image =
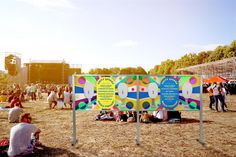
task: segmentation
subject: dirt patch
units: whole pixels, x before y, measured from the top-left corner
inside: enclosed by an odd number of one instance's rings
[[[199,112],[182,112],[182,122],[178,124],[161,123],[141,124],[140,128],[141,132],[140,145],[136,146],[136,123],[129,123],[110,121],[105,122],[95,121],[95,116],[98,112],[83,112],[81,111],[76,113],[77,133],[78,142],[75,146],[71,146],[72,136],[72,111],[67,109],[61,110],[59,109],[49,110],[45,100],[32,103],[24,103],[24,112],[30,112],[33,116],[33,123],[37,125],[42,131],[40,139],[44,146],[40,147],[35,150],[35,156],[45,157],[49,156],[64,157],[72,157],[76,156],[81,157],[85,156],[90,157],[112,157],[110,156],[136,157],[143,156],[148,157],[161,156],[165,157],[184,156],[197,156],[218,157],[227,156],[231,157],[236,156],[236,96],[228,96],[227,103],[230,111],[224,113],[222,112],[213,112],[209,110],[208,105],[209,103],[207,95],[203,95],[203,103],[204,107],[203,116],[204,137],[205,145],[201,145],[197,140],[199,137]],[[8,111],[0,111],[0,138],[9,137],[10,128],[15,125],[7,122]]]

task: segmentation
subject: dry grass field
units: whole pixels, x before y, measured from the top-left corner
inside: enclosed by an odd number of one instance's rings
[[[141,132],[140,145],[136,146],[136,123],[130,123],[110,121],[104,122],[94,120],[97,112],[76,112],[77,127],[77,136],[78,142],[75,146],[71,146],[72,136],[72,111],[67,109],[60,110],[60,109],[49,110],[45,100],[31,103],[24,103],[24,112],[30,112],[33,116],[33,123],[37,125],[42,131],[40,139],[44,146],[36,148],[34,156],[47,157],[51,156],[60,157],[111,157],[115,156],[120,157],[156,157],[183,157],[199,156],[202,157],[236,157],[236,96],[228,96],[228,100],[227,100],[230,111],[225,113],[221,112],[213,112],[208,109],[208,99],[207,95],[204,95],[203,104],[204,105],[203,118],[204,135],[205,145],[201,145],[197,140],[199,137],[199,112],[182,112],[182,122],[178,124],[170,124],[166,122],[159,123],[145,124],[141,123]],[[0,111],[0,138],[9,137],[10,128],[16,124],[8,124],[7,119],[8,111]]]

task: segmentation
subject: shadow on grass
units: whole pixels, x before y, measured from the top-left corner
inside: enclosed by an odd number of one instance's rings
[[[8,120],[8,117],[0,117],[0,119]]]
[[[34,149],[34,153],[33,156],[36,157],[45,157],[49,156],[47,157],[54,156],[63,156],[72,157],[76,157],[78,156],[74,153],[67,150],[68,149],[55,148],[43,146],[39,147],[38,147]]]
[[[193,123],[200,123],[200,120],[196,119],[188,118],[182,118],[180,124]],[[212,123],[215,121],[203,120],[203,123]]]

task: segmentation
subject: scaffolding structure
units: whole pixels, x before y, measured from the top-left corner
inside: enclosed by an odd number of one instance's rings
[[[236,57],[231,57],[233,58],[229,58],[212,62],[196,65],[188,67],[177,69],[179,71],[187,71],[191,72],[195,74],[198,74],[203,76],[203,78],[209,78],[215,76],[220,76],[225,78],[229,80],[235,80],[236,78]]]

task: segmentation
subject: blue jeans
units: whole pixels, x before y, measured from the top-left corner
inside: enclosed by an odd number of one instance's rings
[[[218,101],[220,101],[221,107],[223,112],[224,111],[225,111],[224,107],[224,103],[222,95],[214,95],[215,101],[215,103],[216,107],[215,105],[217,112],[218,110]]]

